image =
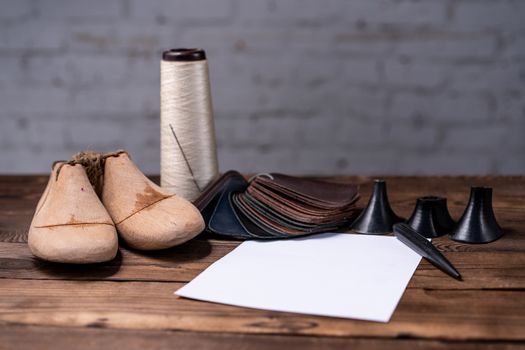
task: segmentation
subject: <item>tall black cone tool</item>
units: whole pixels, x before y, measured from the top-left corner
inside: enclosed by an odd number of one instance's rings
[[[388,199],[386,188],[386,182],[383,180],[375,180],[372,195],[367,206],[356,220],[351,224],[350,228],[357,233],[370,234],[384,234],[392,232],[393,224],[404,221],[404,219],[396,215],[391,208]]]
[[[418,198],[413,212],[407,223],[411,227],[420,234],[427,238],[435,238],[450,233],[454,227],[455,223],[448,212],[447,205],[447,200],[443,197],[428,196]]]
[[[492,188],[486,187],[471,187],[471,190],[469,202],[462,216],[457,225],[450,234],[450,238],[457,241],[468,243],[488,243],[496,240],[504,234],[497,222],[493,211],[492,202]]]
[[[461,280],[461,275],[449,261],[443,256],[439,250],[432,245],[433,244],[405,223],[397,223],[393,228],[396,238],[437,267],[455,279]]]

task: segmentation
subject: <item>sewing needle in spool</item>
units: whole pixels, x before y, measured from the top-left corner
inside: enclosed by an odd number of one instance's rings
[[[174,129],[171,123],[169,126],[175,139],[178,146],[181,151],[182,154],[186,164],[192,177],[192,179],[196,186],[200,193],[202,191],[198,183],[197,182],[190,164],[182,147],[177,137]]]

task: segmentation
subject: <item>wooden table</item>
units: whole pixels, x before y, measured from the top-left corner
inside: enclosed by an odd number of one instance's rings
[[[418,196],[433,194],[447,197],[452,217],[459,218],[466,204],[470,185],[492,186],[494,190],[494,208],[499,221],[505,231],[505,236],[496,242],[483,245],[465,245],[441,237],[433,242],[447,256],[463,275],[464,281],[460,282],[448,277],[425,261],[420,264],[391,320],[388,324],[257,310],[221,305],[178,298],[173,293],[216,260],[236,247],[239,242],[200,238],[168,251],[145,253],[122,248],[114,262],[92,266],[71,266],[47,263],[33,258],[26,245],[27,231],[34,209],[46,182],[47,177],[31,176],[24,177],[4,176],[0,178],[0,349],[54,349],[87,348],[136,349],[177,347],[187,349],[208,348],[231,349],[259,348],[288,349],[294,348],[406,348],[427,347],[438,349],[452,346],[470,348],[525,348],[525,177],[387,177],[392,207],[406,218],[411,212]],[[371,179],[365,177],[333,178],[355,181],[363,185],[361,205],[365,205],[371,189]]]

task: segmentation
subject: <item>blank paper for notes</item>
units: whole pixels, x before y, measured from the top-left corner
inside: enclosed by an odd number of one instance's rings
[[[346,234],[324,234],[297,239],[273,241],[247,241],[216,262],[185,286],[174,293],[183,297],[219,303],[252,308],[385,322],[389,321],[411,277],[420,261],[421,257],[393,237]]]

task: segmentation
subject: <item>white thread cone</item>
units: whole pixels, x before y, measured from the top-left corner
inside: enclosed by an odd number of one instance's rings
[[[191,201],[197,198],[206,185],[210,183],[218,174],[218,165],[207,61],[203,60],[185,62],[161,60],[161,186]]]

